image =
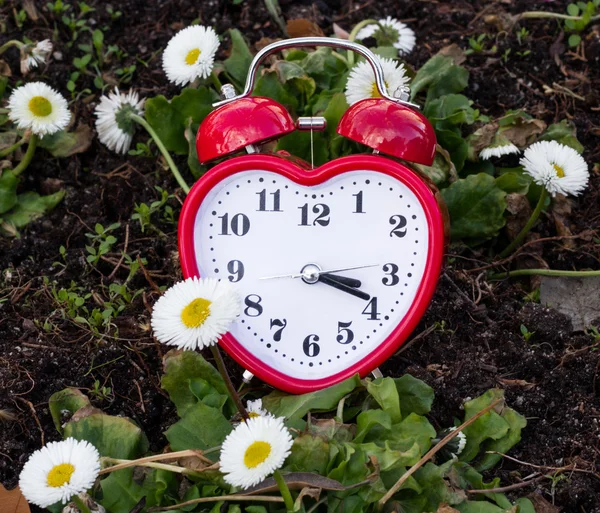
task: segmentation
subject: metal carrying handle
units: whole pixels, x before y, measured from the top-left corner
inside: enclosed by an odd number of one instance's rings
[[[262,61],[267,57],[279,51],[286,49],[300,47],[311,47],[321,46],[345,49],[353,51],[363,56],[369,63],[375,75],[375,81],[379,94],[384,98],[393,102],[403,104],[418,109],[419,106],[403,99],[395,98],[388,93],[384,78],[383,68],[373,52],[364,46],[347,40],[335,38],[321,37],[304,37],[285,40],[273,43],[265,47],[256,54],[249,68],[246,82],[244,90],[240,95],[227,98],[218,102],[213,103],[213,107],[218,107],[232,101],[250,96],[255,84],[256,73]],[[405,87],[403,92],[408,93],[408,88]]]

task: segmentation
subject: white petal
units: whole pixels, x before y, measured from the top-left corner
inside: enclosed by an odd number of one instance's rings
[[[544,186],[553,197],[558,194],[578,196],[586,187],[589,179],[589,171],[586,163],[579,153],[572,148],[554,141],[540,141],[533,144],[526,149],[520,163],[524,168],[526,173],[532,177],[535,183]],[[563,177],[559,176],[555,167],[560,167],[564,173]]]
[[[58,442],[52,442],[32,454],[24,466],[19,479],[19,487],[28,502],[32,503],[45,508],[59,501],[64,504],[73,496],[90,489],[98,476],[100,469],[100,456],[95,447],[86,441],[78,441],[72,438]],[[73,465],[74,470],[68,482],[58,488],[48,485],[48,474],[55,466],[66,463]]]
[[[138,115],[143,116],[143,111],[144,99],[139,100],[139,95],[131,89],[127,94],[121,93],[116,89],[107,96],[102,96],[99,105],[95,108],[95,113],[97,117],[96,124],[99,140],[110,149],[118,153],[124,154],[129,150],[133,136],[133,131],[129,133],[121,128],[118,124],[116,118],[118,113],[123,107],[128,106]]]
[[[197,78],[205,78],[209,76],[213,68],[215,55],[219,45],[218,36],[212,27],[194,25],[179,31],[169,42],[163,54],[163,68],[169,80],[177,85],[184,85],[191,82]],[[200,52],[195,62],[191,65],[186,62],[186,58],[192,50],[199,50]]]
[[[412,51],[416,42],[415,32],[405,24],[389,16],[385,19],[380,19],[379,23],[383,26],[391,29],[398,34],[396,41],[392,45],[398,49],[400,55],[406,55]],[[356,39],[361,40],[375,36],[380,28],[377,24],[370,24],[360,29],[356,36]]]
[[[373,97],[373,90],[375,86],[375,75],[369,63],[365,61],[362,61],[353,67],[348,78],[345,92],[347,101],[351,105],[363,99]],[[383,69],[384,75],[384,80],[387,85],[388,93],[395,98],[400,98],[404,87],[408,84],[409,80],[405,73],[404,65],[391,59],[377,57]]]
[[[268,417],[253,417],[239,424],[227,437],[221,446],[220,468],[224,475],[225,481],[235,486],[246,488],[257,484],[282,466],[290,452],[293,441],[291,436],[284,424],[282,418]],[[250,445],[258,441],[265,442],[270,445],[271,450],[266,459],[255,467],[250,468],[243,462],[246,451]]]
[[[33,133],[41,137],[47,134],[52,134],[65,128],[68,124],[71,117],[66,99],[51,87],[42,82],[30,82],[14,90],[11,95],[8,102],[9,118],[16,123],[18,128],[23,129],[31,129]],[[50,102],[52,109],[50,114],[46,116],[37,116],[31,111],[29,106],[30,102],[33,98],[40,96],[44,98]]]
[[[154,305],[151,324],[155,335],[159,341],[186,350],[200,349],[215,344],[221,336],[227,332],[231,323],[238,317],[241,311],[241,300],[233,286],[228,282],[210,278],[201,278],[194,277],[178,283],[168,289]],[[185,307],[198,298],[203,298],[211,301],[210,308],[210,314],[200,327],[190,328],[183,323],[181,315]]]

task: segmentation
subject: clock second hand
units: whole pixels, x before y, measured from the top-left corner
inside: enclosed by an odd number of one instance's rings
[[[369,264],[365,265],[349,267],[333,269],[322,271],[314,271],[317,275],[326,274],[351,270],[366,268],[375,267],[381,264]],[[301,278],[305,276],[305,273],[300,273],[298,274],[292,274],[280,275],[264,277],[258,278],[261,280],[273,279],[284,278]]]

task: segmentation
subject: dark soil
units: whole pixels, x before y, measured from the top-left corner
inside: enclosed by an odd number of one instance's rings
[[[67,197],[51,214],[29,226],[19,239],[0,239],[0,408],[13,413],[15,420],[3,422],[0,443],[0,481],[8,488],[15,486],[20,471],[29,454],[48,441],[58,439],[47,407],[50,394],[69,386],[89,391],[96,380],[112,389],[111,398],[92,400],[109,414],[131,416],[150,437],[151,450],[160,451],[166,442],[161,432],[176,419],[174,409],[160,386],[162,350],[152,338],[149,327],[150,308],[158,296],[157,286],[171,284],[180,277],[177,254],[176,225],[156,221],[158,231],[141,233],[139,223],[130,220],[135,204],[157,200],[156,185],[175,192],[177,184],[153,158],[116,156],[94,140],[89,151],[69,159],[57,160],[40,151],[27,173],[24,189],[48,193],[64,187]],[[574,464],[579,471],[567,472],[564,480],[543,480],[517,493],[537,493],[567,512],[587,513],[600,512],[600,406],[599,351],[593,336],[573,332],[568,318],[525,298],[538,285],[534,280],[486,282],[483,266],[492,261],[488,254],[460,246],[450,248],[448,263],[431,307],[414,334],[415,340],[381,368],[385,375],[398,375],[407,371],[429,383],[437,392],[431,420],[442,427],[461,415],[461,403],[496,385],[505,389],[508,403],[529,419],[521,441],[510,453],[523,464],[506,460],[495,472],[507,486],[537,470],[527,464],[557,467]],[[515,14],[527,10],[566,12],[567,1],[473,1],[313,2],[280,0],[285,19],[305,17],[317,22],[328,35],[334,21],[347,30],[362,19],[391,15],[410,24],[417,33],[418,45],[407,61],[416,69],[441,48],[454,42],[468,49],[468,38],[487,32],[498,47],[497,54],[472,54],[465,64],[471,74],[467,94],[484,113],[497,117],[509,109],[523,108],[550,124],[568,117],[576,124],[588,164],[600,161],[600,40],[598,26],[585,30],[583,54],[569,51],[557,20],[527,20],[509,32],[487,23],[489,15]],[[228,0],[147,2],[128,0],[116,3],[124,15],[112,23],[104,2],[88,2],[97,9],[91,16],[99,26],[110,25],[105,38],[128,52],[124,65],[134,64],[136,55],[149,65],[138,64],[132,84],[146,96],[176,94],[179,89],[168,85],[160,66],[160,51],[176,31],[196,20],[214,26],[219,34],[235,26],[254,44],[263,37],[282,37],[260,1],[248,1],[236,6]],[[87,305],[100,305],[107,299],[109,283],[127,279],[128,269],[117,264],[126,243],[129,256],[147,258],[146,273],[138,272],[130,286],[143,291],[115,322],[119,334],[98,338],[60,315],[60,306],[53,298],[52,289],[79,287],[94,294]],[[52,36],[62,57],[29,77],[48,81],[70,98],[65,87],[79,49],[66,47],[70,32],[37,2],[39,19],[17,28],[13,13],[21,9],[21,2],[8,1],[0,9],[0,25],[7,25],[2,40],[24,35],[35,41]],[[561,239],[533,246],[529,257],[559,269],[600,268],[600,246],[589,236],[568,247]],[[588,191],[572,205],[567,226],[575,236],[591,229],[597,242],[600,217],[600,175],[596,167]],[[87,237],[97,222],[106,226],[120,221],[115,249],[93,269],[85,262]],[[98,97],[86,97],[72,104],[77,121],[93,126],[93,108]],[[545,216],[536,230],[542,238],[557,235],[552,216]],[[18,52],[10,50],[4,57],[14,70],[18,69]],[[525,26],[531,34],[519,44],[516,33]],[[527,342],[520,333],[521,324],[535,334]],[[178,215],[183,194],[169,201]],[[66,247],[66,268],[53,262],[62,262],[59,247]],[[81,83],[97,93],[90,77]],[[229,43],[225,40],[221,57],[225,58]],[[240,368],[229,362],[239,380]],[[506,62],[498,57],[511,50]]]

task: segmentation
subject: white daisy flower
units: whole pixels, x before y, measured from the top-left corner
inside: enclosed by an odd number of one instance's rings
[[[118,153],[125,153],[129,150],[135,130],[136,122],[129,118],[129,114],[143,115],[143,106],[146,99],[139,99],[139,95],[131,89],[127,94],[119,93],[118,87],[107,96],[102,96],[100,103],[95,109],[95,113],[97,117],[96,124],[99,140],[110,149]]]
[[[151,324],[155,334],[159,341],[186,350],[202,349],[215,344],[221,336],[227,332],[231,323],[238,317],[241,311],[241,302],[238,294],[230,283],[212,278],[201,278],[194,277],[178,283],[168,289],[165,293],[156,303],[153,308]]]
[[[450,441],[448,445],[452,442],[457,441],[452,448],[452,455],[456,456],[460,455],[463,451],[466,445],[467,439],[465,434],[461,430],[457,436]],[[449,428],[449,432],[455,431],[458,428],[454,427]]]
[[[24,75],[32,68],[36,67],[40,64],[43,64],[46,60],[47,56],[52,52],[53,48],[52,42],[48,39],[38,42],[34,45],[24,45],[21,49],[21,71]]]
[[[367,61],[362,61],[353,67],[349,75],[345,93],[347,101],[351,105],[366,98],[380,97],[375,80],[375,75],[370,65]],[[384,74],[384,79],[389,95],[400,99],[409,81],[405,73],[404,64],[395,61],[391,59],[377,57],[381,64]]]
[[[281,418],[257,416],[241,423],[227,436],[221,447],[220,470],[225,474],[224,478],[227,483],[244,489],[257,484],[282,466],[290,451],[293,441]]]
[[[169,80],[177,85],[184,85],[191,82],[197,78],[205,78],[209,76],[213,68],[215,55],[219,45],[219,39],[213,28],[198,25],[194,25],[179,31],[169,42],[163,54],[163,68]]]
[[[262,400],[260,398],[254,401],[247,401],[246,407],[248,414],[250,418],[259,417],[270,417],[274,416],[267,411],[267,410],[262,407]]]
[[[535,183],[544,186],[553,197],[558,193],[565,195],[577,196],[584,190],[588,183],[589,175],[588,167],[585,161],[577,151],[570,147],[554,141],[540,141],[533,144],[526,149],[520,163],[524,168],[526,173],[532,177]]]
[[[100,468],[100,456],[96,448],[87,441],[78,441],[73,438],[67,438],[65,441],[52,442],[32,454],[24,466],[19,479],[19,486],[22,493],[29,502],[45,508],[59,501],[64,504],[72,497],[91,488],[99,474]]]
[[[399,50],[399,55],[405,55],[411,52],[415,45],[416,39],[414,31],[401,22],[389,16],[385,19],[380,19],[378,24],[370,24],[360,29],[355,38],[361,40],[371,37],[376,38],[379,44],[387,42],[390,43]]]
[[[520,152],[519,148],[510,141],[504,136],[499,133],[496,133],[489,146],[482,149],[479,155],[480,158],[487,161],[493,157],[500,157],[506,155]]]
[[[71,117],[66,99],[51,87],[41,82],[30,82],[14,90],[8,100],[9,118],[16,123],[19,129],[30,129],[35,134],[41,137],[47,134],[52,134],[63,129],[68,125]]]

